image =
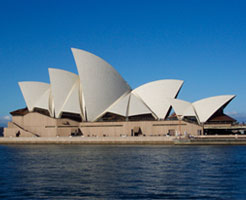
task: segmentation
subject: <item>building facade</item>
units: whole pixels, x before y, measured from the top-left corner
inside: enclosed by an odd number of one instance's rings
[[[223,123],[232,124],[235,120],[223,114],[224,109],[236,95],[226,95],[206,98],[192,103],[182,100],[176,98],[183,85],[183,80],[159,80],[147,83],[133,90],[116,70],[109,64],[98,56],[82,50],[72,48],[72,52],[77,66],[78,74],[73,73],[59,69],[49,68],[50,83],[34,82],[18,82],[26,103],[26,108],[11,112],[12,120],[8,125],[4,132],[4,137],[49,137],[62,136],[81,135],[89,137],[126,136],[137,136],[182,135],[187,134],[196,135],[203,134],[203,130],[204,124],[209,123],[213,119],[223,118],[225,121],[218,120],[213,122],[218,124]],[[170,116],[172,108],[175,114]]]

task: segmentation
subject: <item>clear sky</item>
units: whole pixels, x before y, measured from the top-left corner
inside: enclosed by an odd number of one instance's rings
[[[72,0],[0,0],[0,87],[1,91],[0,110],[0,124],[8,119],[10,111],[25,107],[25,103],[18,85],[18,81],[38,81],[49,82],[48,67],[60,68],[77,73],[75,63],[70,48],[74,47],[89,51],[103,58],[113,66],[134,89],[147,82],[162,79],[180,79],[185,81],[178,98],[192,102],[207,97],[226,94],[236,94],[237,96],[228,106],[225,111],[237,119],[246,121],[246,17],[246,1],[234,0],[229,1],[207,0],[147,0],[82,0],[78,1]]]

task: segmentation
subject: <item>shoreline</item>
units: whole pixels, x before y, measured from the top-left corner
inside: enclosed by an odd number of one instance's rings
[[[18,137],[20,138],[12,137],[0,137],[0,145],[26,145],[31,144],[29,145],[42,144],[68,144],[91,145],[246,145],[246,136],[236,135],[228,135],[226,136],[203,136],[188,138],[183,138],[185,137],[180,138],[172,136],[168,137],[160,137],[162,136],[156,137]]]
[[[26,137],[18,138],[12,137],[6,138],[2,137],[4,138],[0,138],[0,145],[7,144],[73,144],[94,145],[145,145],[173,145],[174,143],[173,141],[174,137]]]

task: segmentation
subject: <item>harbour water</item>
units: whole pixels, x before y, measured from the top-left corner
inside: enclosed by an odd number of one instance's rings
[[[106,145],[20,145],[2,145],[0,148],[0,199],[224,199],[246,199],[246,146],[150,146],[126,146],[120,145],[116,146]]]

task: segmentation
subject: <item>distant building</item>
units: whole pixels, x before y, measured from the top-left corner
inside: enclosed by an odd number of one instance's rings
[[[203,133],[203,126],[208,123],[219,124],[231,124],[236,121],[223,113],[223,110],[236,95],[226,95],[207,98],[192,103],[177,99],[178,94],[183,84],[183,80],[159,80],[145,84],[133,90],[114,68],[104,60],[88,52],[73,48],[72,51],[77,67],[78,75],[64,70],[49,68],[50,83],[34,82],[18,82],[28,108],[18,110],[10,113],[13,117],[4,132],[5,137],[12,136],[67,136],[79,133],[86,136],[119,136],[124,135],[133,136],[138,129],[142,135],[169,135],[189,133],[194,135]],[[171,109],[176,113],[170,117]]]

